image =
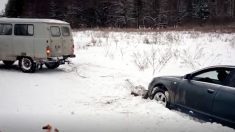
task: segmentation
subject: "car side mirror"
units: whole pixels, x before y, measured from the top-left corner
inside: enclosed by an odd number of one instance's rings
[[[192,74],[186,74],[184,77],[184,79],[191,80],[192,78]]]

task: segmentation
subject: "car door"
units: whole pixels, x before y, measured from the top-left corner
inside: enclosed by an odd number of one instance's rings
[[[212,110],[213,101],[215,96],[216,95],[218,90],[221,85],[219,83],[217,70],[213,69],[214,70],[209,70],[193,74],[190,79],[183,79],[183,80],[178,86],[178,98],[176,101],[177,105],[187,108],[191,109],[191,110],[205,114],[211,114]]]
[[[213,114],[218,117],[229,121],[235,123],[235,72],[233,72],[229,77],[227,82],[226,85],[228,86],[221,86],[219,92],[218,90],[218,94],[216,94],[213,106]]]
[[[51,42],[50,46],[51,50],[51,57],[61,57],[63,53],[62,54],[63,50],[62,52],[63,47],[62,42],[63,40],[62,39],[60,26],[58,26],[52,25],[54,26],[50,26],[51,38]]]

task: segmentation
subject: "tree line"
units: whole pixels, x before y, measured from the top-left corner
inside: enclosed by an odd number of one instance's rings
[[[36,18],[50,18],[62,20],[69,22],[74,28],[87,27],[119,27],[121,28],[130,27],[134,28],[145,27],[155,28],[160,27],[177,26],[191,24],[202,24],[208,22],[215,24],[217,22],[224,23],[234,21],[235,13],[234,7],[235,3],[235,0],[65,0],[18,0],[9,0],[6,6],[5,12],[4,16],[9,17]]]

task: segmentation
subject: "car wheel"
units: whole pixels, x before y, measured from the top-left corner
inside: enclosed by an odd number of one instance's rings
[[[3,61],[3,63],[7,66],[12,66],[13,65],[15,61]]]
[[[24,57],[20,59],[19,64],[20,68],[22,71],[23,72],[28,73],[32,73],[36,71],[36,64],[31,58],[27,57]]]
[[[156,91],[153,99],[155,100],[166,107],[168,107],[169,99],[169,92],[167,91],[162,90],[158,88]]]
[[[49,69],[55,69],[59,67],[60,66],[59,62],[48,62],[50,63],[45,63],[46,67]]]

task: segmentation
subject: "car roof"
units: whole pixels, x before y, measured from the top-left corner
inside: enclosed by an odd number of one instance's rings
[[[230,68],[235,69],[235,66],[231,65],[217,65],[215,66],[211,66],[206,68],[206,69],[213,68]]]
[[[214,66],[206,67],[195,71],[190,74],[198,73],[199,72],[208,70],[213,69],[221,69],[219,68],[224,69],[233,69],[234,71],[235,67],[235,66],[231,65],[216,65]]]
[[[39,19],[25,18],[0,18],[0,22],[5,23],[10,23],[8,22],[15,23],[41,23],[56,24],[70,24],[64,21],[52,19]]]

